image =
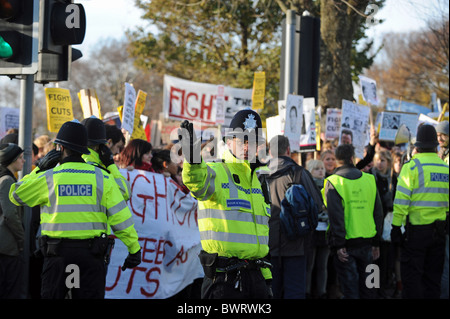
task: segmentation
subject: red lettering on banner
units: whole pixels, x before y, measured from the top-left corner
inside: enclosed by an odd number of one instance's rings
[[[180,115],[184,115],[184,97],[185,91],[174,87],[170,87],[169,107],[169,114],[172,114],[173,110],[172,109],[172,100],[180,100]],[[179,92],[181,92],[181,98],[178,96],[174,94]]]
[[[145,219],[145,215],[147,204],[147,200],[153,200],[154,198],[155,197],[145,194],[137,194],[136,196],[144,199],[144,208],[142,212],[139,212],[134,208],[133,203],[133,196],[130,197],[130,205],[131,209],[134,214],[142,219],[142,223],[144,223]],[[151,183],[149,179],[144,175],[140,174],[137,174],[131,185],[131,194],[133,194],[133,190],[135,186],[135,185],[139,178],[144,178],[149,184]],[[155,208],[155,215],[157,215],[157,208]],[[128,177],[129,179],[129,174]]]
[[[209,103],[209,105],[205,104],[206,95],[202,95],[201,106],[201,112],[200,116],[202,120],[203,119],[207,121],[209,121],[211,120],[213,104],[213,100],[215,99],[215,96],[210,96]],[[204,113],[207,112],[207,115]]]
[[[188,254],[187,250],[185,253],[183,245],[180,250],[174,258],[169,262],[168,262],[166,266],[168,266],[174,262],[176,262],[177,267],[180,263],[182,264],[186,262],[188,258]]]
[[[190,112],[191,108],[189,102],[189,98],[192,96],[194,96],[196,101],[198,101],[198,96],[196,93],[192,92],[191,92],[186,95],[186,103],[185,101],[186,109],[187,113],[190,117],[195,118],[197,117],[199,112],[198,109],[192,108],[193,109],[193,113]]]

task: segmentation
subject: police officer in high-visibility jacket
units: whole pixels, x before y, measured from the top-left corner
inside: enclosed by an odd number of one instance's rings
[[[118,186],[126,202],[130,197],[131,190],[130,189],[129,183],[126,178],[122,175],[114,161],[113,154],[106,144],[107,144],[105,123],[94,116],[90,117],[85,119],[81,122],[86,128],[88,136],[88,144],[89,154],[83,154],[82,157],[87,163],[98,166],[103,169],[105,169],[112,175]]]
[[[56,149],[49,152],[32,172],[10,187],[9,199],[16,205],[41,206],[40,218],[41,224],[40,250],[44,257],[41,292],[42,298],[64,299],[69,288],[71,288],[72,298],[103,298],[105,291],[105,274],[106,268],[104,259],[107,254],[107,224],[111,227],[115,234],[127,247],[129,252],[122,269],[133,268],[141,262],[140,246],[131,213],[111,175],[98,167],[86,163],[80,155],[88,153],[86,128],[76,120],[62,124],[55,140]]]
[[[403,289],[402,297],[406,299],[429,298],[439,298],[445,251],[446,215],[449,208],[449,167],[437,154],[437,147],[438,143],[436,130],[433,126],[424,124],[418,128],[414,151],[411,160],[403,165],[398,180],[394,202],[394,206],[391,235],[392,243],[401,244],[401,273]],[[404,235],[401,229],[403,224],[406,230]]]
[[[270,294],[271,265],[265,258],[269,251],[268,245],[270,205],[266,183],[259,180],[259,172],[266,167],[258,161],[256,154],[258,145],[264,144],[261,119],[255,111],[248,109],[236,112],[224,137],[228,148],[224,153],[222,161],[205,163],[200,156],[200,139],[196,139],[192,124],[187,121],[183,122],[179,132],[183,153],[185,158],[182,175],[184,184],[190,189],[192,195],[199,200],[198,223],[203,251],[199,255],[205,274],[202,289],[202,298],[207,299],[232,298],[268,298]]]

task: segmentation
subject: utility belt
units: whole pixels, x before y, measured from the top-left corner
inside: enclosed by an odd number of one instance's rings
[[[90,251],[94,256],[103,257],[105,262],[105,264],[109,264],[110,258],[111,253],[114,246],[115,242],[114,238],[110,237],[103,233],[101,236],[88,239],[79,239],[57,238],[52,238],[45,235],[40,237],[39,238],[39,250],[34,253],[37,255],[41,255],[45,257],[55,257],[60,256],[61,249],[69,248],[83,248]]]
[[[199,258],[204,271],[206,277],[213,279],[217,272],[226,272],[224,273],[237,272],[243,270],[258,270],[262,268],[272,268],[272,264],[263,258],[254,260],[240,259],[236,257],[230,257],[232,258],[218,256],[218,253],[211,254],[206,252],[202,250],[199,255]]]
[[[448,235],[448,218],[445,220],[437,220],[431,224],[423,225],[413,225],[408,221],[405,228],[406,240],[410,239],[414,237],[419,236],[424,232],[432,233],[439,238],[444,238],[447,233]]]

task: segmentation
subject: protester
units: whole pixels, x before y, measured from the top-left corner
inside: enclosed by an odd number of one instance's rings
[[[436,129],[431,125],[424,124],[418,128],[413,156],[410,161],[404,164],[399,177],[395,196],[391,235],[392,243],[401,245],[401,271],[403,290],[401,296],[405,299],[439,298],[441,294],[441,278],[443,271],[445,252],[446,217],[449,207],[449,166],[437,154],[438,143]],[[405,225],[406,233],[402,235],[401,225]]]
[[[278,135],[271,139],[269,149],[270,154],[272,157],[268,165],[270,173],[267,179],[269,185],[271,201],[271,217],[269,221],[269,245],[271,260],[273,267],[273,279],[272,286],[275,299],[305,299],[306,287],[306,256],[308,250],[306,244],[307,238],[298,238],[290,241],[282,230],[280,218],[280,212],[281,202],[285,197],[286,191],[291,184],[301,184],[313,199],[318,208],[321,212],[323,204],[320,193],[316,186],[310,173],[290,158],[291,153],[289,144],[289,140],[286,136]]]
[[[326,239],[326,232],[328,225],[328,213],[325,208],[319,215],[319,223],[312,237],[312,239],[307,257],[307,285],[306,294],[312,297],[314,293],[319,299],[327,299],[327,293],[326,289],[328,276],[328,272],[327,268],[330,251]],[[315,183],[319,190],[322,190],[324,184],[325,172],[325,166],[321,160],[311,160],[307,162],[306,168],[311,174]]]
[[[187,194],[189,193],[189,189],[183,184],[181,176],[178,169],[180,167],[176,163],[171,160],[170,151],[171,150],[164,149],[160,150],[153,150],[153,156],[151,160],[152,166],[155,172],[159,173],[171,178],[175,181],[182,191]]]
[[[109,225],[114,233],[127,247],[129,253],[121,270],[133,268],[141,262],[140,246],[131,213],[114,181],[106,171],[84,162],[81,155],[90,153],[87,147],[88,138],[85,127],[76,120],[62,124],[56,138],[57,149],[50,152],[40,161],[37,168],[16,183],[12,184],[8,197],[16,206],[41,206],[41,227],[40,248],[44,258],[42,277],[42,298],[61,299],[65,297],[69,287],[66,280],[68,265],[75,265],[78,269],[79,278],[78,287],[71,288],[72,298],[104,298],[106,270],[104,259],[107,252],[107,229]]]
[[[383,211],[383,220],[387,217],[389,213],[392,213],[393,207],[393,193],[392,170],[391,171],[392,161],[390,152],[386,150],[382,150],[375,153],[374,160],[374,165],[370,170],[370,172],[375,178],[378,193],[381,199]],[[380,287],[377,291],[379,298],[387,298],[386,290],[390,287],[393,270],[391,266],[393,264],[389,258],[390,246],[390,242],[382,239],[380,242],[380,258],[375,263],[379,266],[380,272]]]
[[[17,181],[15,175],[18,172],[22,170],[25,161],[23,155],[23,151],[18,145],[11,143],[0,145],[0,299],[16,299],[21,297],[21,289],[23,274],[23,261],[20,255],[24,249],[25,233],[23,223],[23,209],[14,205],[9,199],[8,195],[11,185]]]
[[[116,158],[118,154],[122,151],[125,145],[125,138],[121,130],[115,125],[113,125],[105,124],[106,137],[107,143],[108,148],[110,149],[114,157]]]
[[[36,138],[35,138],[33,143],[37,146],[39,151],[38,152],[37,160],[38,160],[44,156],[45,156],[46,152],[45,151],[45,147],[51,140],[51,139],[48,135],[44,134],[45,135],[41,135]]]
[[[449,122],[447,121],[441,121],[436,127],[437,134],[440,150],[439,149],[439,154],[440,158],[444,160],[448,165],[449,163]]]
[[[367,275],[366,267],[379,257],[379,243],[381,236],[383,217],[381,202],[377,191],[374,176],[362,172],[354,166],[354,147],[349,143],[338,147],[335,152],[338,166],[334,174],[326,178],[323,193],[324,202],[327,206],[330,224],[328,241],[333,254],[340,285],[344,298],[353,299],[365,299],[374,298],[373,290],[366,286]]]
[[[236,113],[230,123],[230,127],[226,130],[225,139],[228,148],[221,162],[206,162],[201,159],[201,140],[196,138],[192,123],[185,121],[181,124],[179,135],[185,160],[183,164],[183,181],[194,197],[198,199],[198,223],[203,251],[199,255],[205,274],[202,289],[202,299],[253,298],[268,298],[271,294],[267,281],[272,278],[268,263],[264,259],[269,252],[268,239],[269,234],[270,200],[265,183],[261,184],[258,176],[264,166],[258,160],[256,151],[258,144],[265,143],[262,133],[262,123],[259,114],[248,108]]]
[[[330,150],[325,150],[327,151],[322,152],[320,158],[323,161],[325,169],[325,177],[332,175],[336,167],[336,160],[335,156],[334,151]]]
[[[130,170],[134,169],[138,169],[147,171],[154,172],[151,162],[152,156],[152,145],[148,142],[144,140],[140,139],[133,139],[128,143],[122,151],[119,156],[119,168],[126,168]]]

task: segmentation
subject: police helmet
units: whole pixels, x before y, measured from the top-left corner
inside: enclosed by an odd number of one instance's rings
[[[425,149],[437,147],[439,144],[437,138],[437,134],[436,130],[433,125],[426,124],[422,124],[424,125],[419,126],[416,137],[416,141],[414,145],[415,146],[421,148],[425,148]]]
[[[265,143],[265,138],[263,137],[262,126],[262,122],[260,117],[258,113],[248,108],[237,112],[231,120],[229,128],[225,130],[224,138],[232,137],[245,138],[243,139],[256,138],[257,143]]]
[[[64,123],[59,130],[54,143],[61,145],[67,148],[80,153],[85,154],[91,154],[87,147],[88,139],[86,129],[79,121],[75,120],[73,121],[69,121]]]
[[[88,141],[88,146],[92,146],[101,144],[105,144],[107,143],[106,134],[106,129],[104,124],[103,121],[94,116],[85,119],[81,122],[85,127],[87,131]]]

